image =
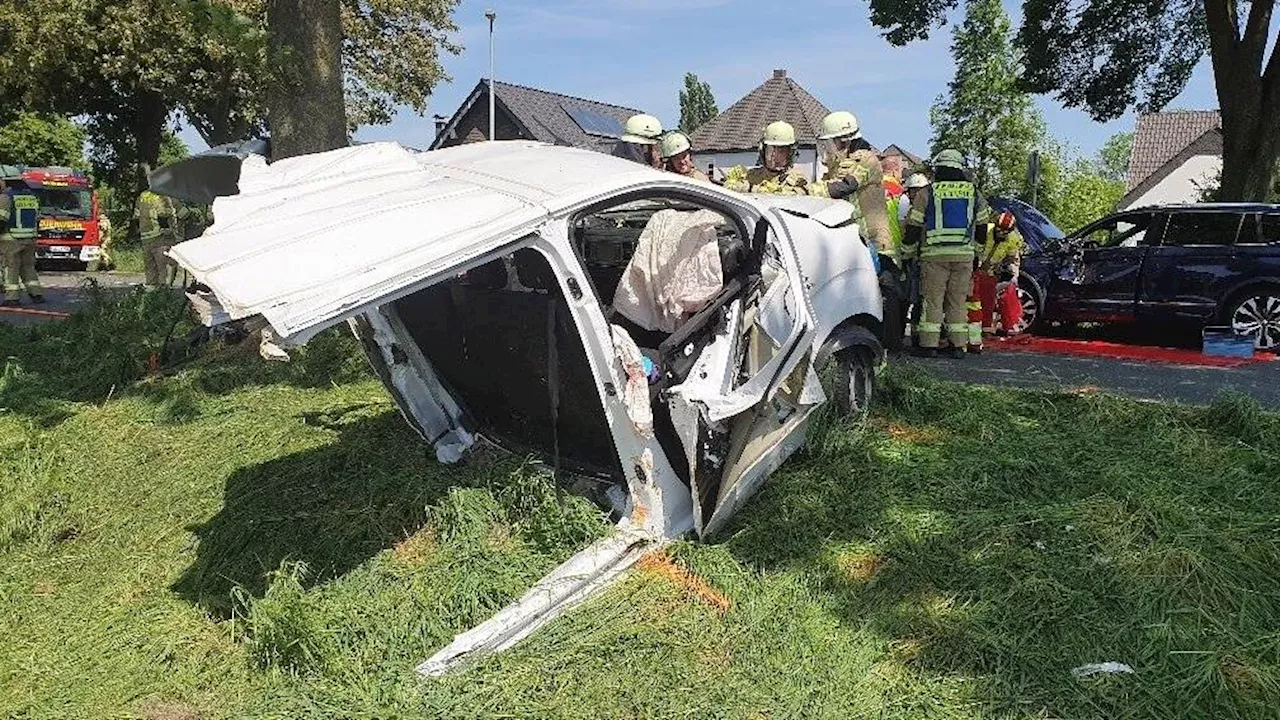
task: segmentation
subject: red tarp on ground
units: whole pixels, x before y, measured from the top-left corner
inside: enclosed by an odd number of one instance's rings
[[[1130,345],[1093,340],[1085,341],[1020,335],[1014,337],[993,339],[986,347],[999,351],[1019,351],[1088,357],[1102,357],[1143,362],[1154,362],[1181,365],[1230,368],[1275,360],[1275,355],[1257,353],[1253,358],[1228,357],[1208,355],[1196,350]]]

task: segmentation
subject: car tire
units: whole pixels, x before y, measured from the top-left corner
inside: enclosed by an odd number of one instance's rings
[[[867,418],[874,393],[877,364],[873,352],[867,347],[853,347],[841,351],[832,358],[834,366],[832,374],[832,382],[828,394],[840,415],[861,421]]]
[[[1222,317],[1223,323],[1230,327],[1235,333],[1252,337],[1258,350],[1273,352],[1280,350],[1280,286],[1268,285],[1249,288],[1237,294],[1226,304]]]

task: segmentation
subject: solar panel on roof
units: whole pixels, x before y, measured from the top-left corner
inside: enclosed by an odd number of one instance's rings
[[[562,109],[577,123],[584,133],[595,136],[615,138],[619,137],[623,131],[622,125],[616,118],[585,108],[567,105],[562,105]]]

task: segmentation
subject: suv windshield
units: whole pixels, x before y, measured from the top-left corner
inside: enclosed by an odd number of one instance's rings
[[[33,190],[40,203],[40,214],[44,216],[53,216],[87,218],[91,215],[91,196],[89,190],[84,190],[57,188],[40,188]]]

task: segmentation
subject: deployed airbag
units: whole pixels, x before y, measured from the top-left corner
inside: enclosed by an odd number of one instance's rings
[[[723,276],[717,240],[717,227],[726,221],[720,214],[709,210],[686,211],[662,210],[652,216],[639,238],[636,250],[615,293],[613,304],[615,310],[644,329],[670,333],[717,296],[723,286]]]

